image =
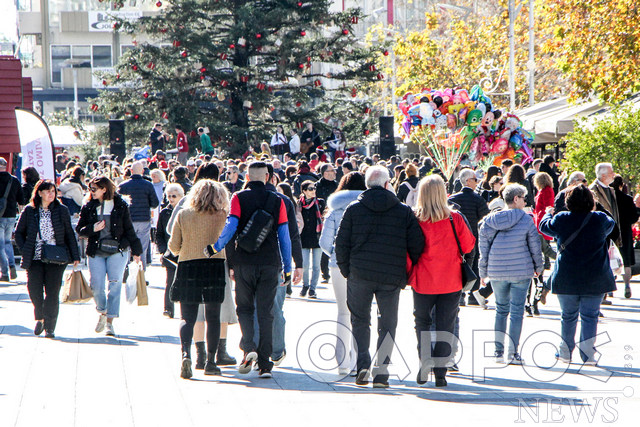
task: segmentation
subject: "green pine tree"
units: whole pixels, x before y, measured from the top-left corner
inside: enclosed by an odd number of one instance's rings
[[[191,137],[192,147],[197,140],[193,132],[199,126],[207,126],[214,144],[234,154],[244,151],[250,143],[255,146],[269,138],[279,123],[288,128],[310,121],[326,136],[334,119],[342,128],[351,145],[364,139],[375,120],[364,95],[367,87],[383,78],[376,65],[385,50],[383,46],[364,47],[354,36],[354,26],[363,16],[359,8],[335,14],[329,11],[330,0],[169,0],[158,16],[144,17],[135,22],[114,21],[114,31],[148,35],[152,43],[139,43],[120,58],[115,74],[102,76],[105,84],[119,89],[101,91],[92,108],[114,119],[125,119],[127,123],[127,140],[138,146],[145,142],[153,122],[165,120],[168,130],[179,123]],[[323,73],[318,72],[320,63],[330,64]]]

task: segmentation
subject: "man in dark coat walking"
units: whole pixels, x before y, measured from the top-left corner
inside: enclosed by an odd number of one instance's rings
[[[367,385],[369,380],[371,360],[369,351],[371,302],[375,295],[378,307],[378,321],[377,362],[373,372],[374,388],[388,388],[388,372],[387,367],[393,349],[398,316],[399,291],[407,284],[406,259],[407,253],[413,263],[417,262],[424,248],[424,237],[418,221],[410,208],[400,202],[393,192],[388,171],[384,166],[373,166],[368,169],[365,177],[367,188],[345,211],[336,238],[335,250],[337,263],[342,274],[347,280],[347,302],[351,315],[352,330],[358,347],[356,385]]]

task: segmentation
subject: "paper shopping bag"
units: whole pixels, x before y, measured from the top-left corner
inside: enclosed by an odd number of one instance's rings
[[[70,302],[85,302],[90,300],[93,298],[93,294],[82,272],[74,270],[65,277],[62,300],[63,303]]]
[[[148,297],[144,272],[142,265],[138,270],[136,278],[137,286],[137,294],[138,306],[144,306],[148,305]]]

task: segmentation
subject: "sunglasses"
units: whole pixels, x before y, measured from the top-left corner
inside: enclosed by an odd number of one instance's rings
[[[101,188],[95,187],[89,187],[90,192],[95,192],[99,190]]]
[[[312,186],[310,187],[309,187],[304,191],[315,191],[316,189],[316,187]]]

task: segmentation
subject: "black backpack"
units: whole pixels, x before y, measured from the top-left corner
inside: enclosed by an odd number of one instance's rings
[[[257,253],[263,243],[266,239],[268,235],[272,232],[275,219],[272,212],[276,212],[277,203],[281,199],[274,193],[269,191],[266,202],[266,210],[259,208],[252,214],[249,220],[243,229],[238,235],[236,239],[236,246],[251,254]]]

